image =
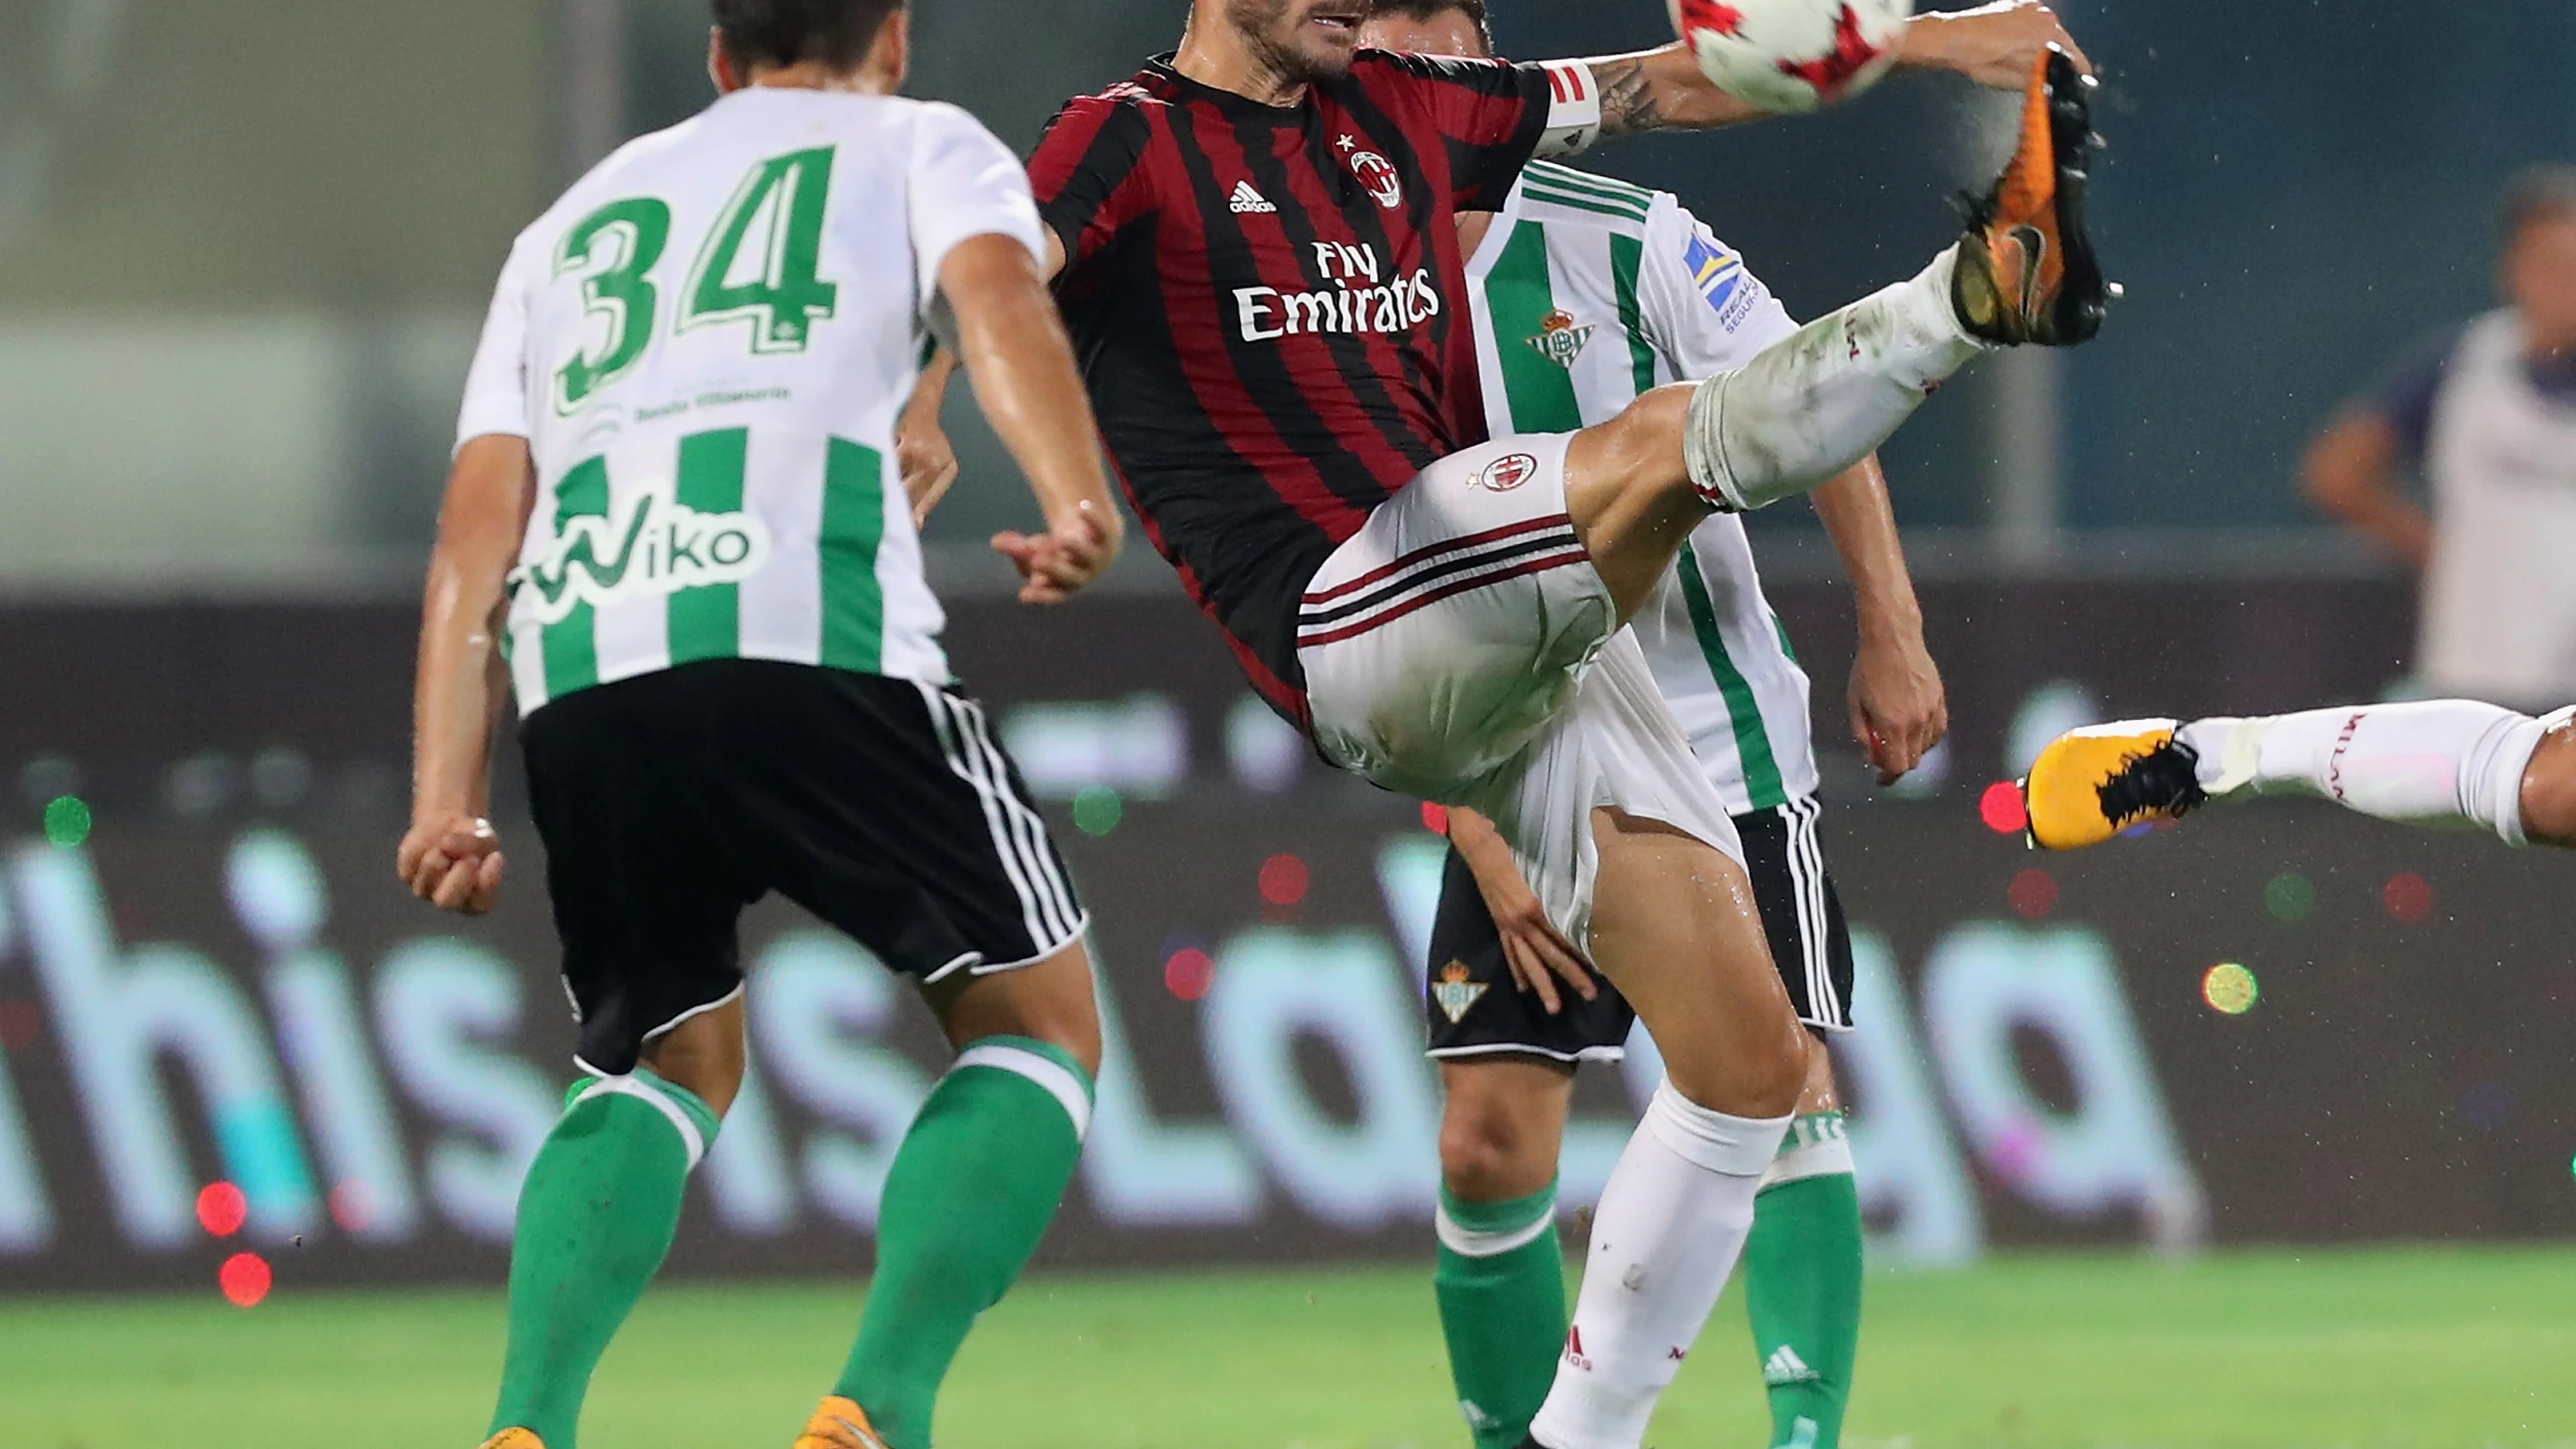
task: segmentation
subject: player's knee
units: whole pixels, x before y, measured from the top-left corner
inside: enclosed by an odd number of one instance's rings
[[[1452,1092],[1445,1108],[1439,1140],[1443,1182],[1454,1195],[1469,1201],[1501,1201],[1528,1195],[1545,1187],[1555,1176],[1558,1144],[1546,1104],[1508,1093],[1468,1092]]]
[[[2534,842],[2576,849],[2576,724],[2553,730],[2538,748],[2524,774],[2521,803],[2525,837]]]

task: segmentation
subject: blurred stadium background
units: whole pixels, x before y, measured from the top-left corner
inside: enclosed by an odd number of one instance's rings
[[[1841,1045],[1877,1259],[1852,1439],[1906,1445],[2576,1445],[2576,1068],[2564,864],[2288,807],[2097,857],[2029,857],[1986,792],[2058,729],[2098,717],[2292,708],[2401,689],[2415,606],[2408,581],[2305,512],[2292,477],[2299,447],[2390,355],[2493,299],[2492,199],[2517,166],[2576,154],[2576,6],[2065,1],[2068,22],[2108,73],[2101,235],[2129,295],[2103,344],[2070,358],[2013,355],[1946,392],[1888,453],[1956,723],[1937,766],[1890,792],[1833,748],[1831,854],[1862,933],[1861,1031]],[[701,0],[429,0],[411,6],[18,0],[0,8],[0,946],[0,1445],[71,1449],[164,1443],[462,1445],[483,1423],[516,1176],[551,1120],[570,1042],[533,872],[496,917],[460,933],[401,894],[386,867],[403,816],[414,602],[464,364],[508,238],[592,158],[703,103]],[[950,412],[967,476],[929,532],[958,662],[1044,795],[1097,915],[1113,1041],[1085,1171],[1034,1276],[972,1342],[942,1426],[966,1447],[1459,1444],[1426,1283],[1437,1092],[1419,1057],[1419,975],[1438,846],[1415,807],[1326,772],[1255,702],[1159,563],[1138,549],[1097,599],[1045,616],[1017,608],[980,540],[1025,504],[962,388]],[[720,1139],[662,1291],[602,1370],[593,1443],[782,1442],[847,1340],[886,1156],[936,1069],[928,1022],[856,948],[777,908],[754,923],[755,1091]],[[1902,77],[1842,113],[1719,136],[1627,142],[1595,164],[1678,192],[1799,310],[1817,311],[1893,277],[1950,230],[1946,193],[1985,173],[2007,142],[1985,101]],[[921,0],[915,92],[960,101],[1024,148],[1063,96],[1100,87],[1177,37],[1178,0]],[[1838,741],[1849,607],[1813,517],[1795,504],[1759,518],[1756,547]],[[1729,1306],[1659,1424],[1657,1443],[1756,1443],[1760,1396]],[[1505,53],[1574,55],[1658,41],[1660,5],[1497,0]],[[1569,1204],[1597,1190],[1649,1074],[1593,1073],[1567,1168]],[[509,762],[499,811],[528,849]]]

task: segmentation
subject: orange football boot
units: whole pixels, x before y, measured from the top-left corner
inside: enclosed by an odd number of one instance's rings
[[[533,1432],[525,1428],[511,1427],[502,1430],[484,1442],[480,1449],[545,1449],[542,1440]]]
[[[2099,143],[2088,120],[2094,80],[2080,74],[2063,48],[2051,45],[2037,63],[2025,100],[2017,150],[1985,199],[1970,204],[1969,224],[1960,246],[1952,290],[1953,306],[1965,330],[1986,341],[2006,345],[2072,346],[2092,338],[2101,326],[2111,291],[2104,280],[2083,222],[2082,203],[2093,151]]]
[[[843,1396],[834,1395],[825,1397],[799,1437],[794,1442],[793,1449],[889,1449],[888,1445],[872,1428],[865,1413],[857,1403]]]
[[[2176,738],[2177,721],[2159,718],[2093,726],[2063,735],[2045,748],[2021,784],[2027,809],[2027,839],[2036,849],[2067,850],[2098,844],[2137,824],[2177,820],[2208,799],[2197,777],[2198,754]]]

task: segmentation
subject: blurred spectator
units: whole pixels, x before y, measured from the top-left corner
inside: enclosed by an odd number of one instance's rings
[[[2508,195],[2500,279],[2507,305],[2444,332],[2394,368],[2371,394],[2355,402],[2314,441],[2305,459],[2309,498],[2383,544],[2424,574],[2416,675],[2431,690],[2524,705],[2558,705],[2576,697],[2576,167],[2544,167],[2524,174]],[[2429,487],[2429,511],[2400,487],[2400,471],[2419,469]]]

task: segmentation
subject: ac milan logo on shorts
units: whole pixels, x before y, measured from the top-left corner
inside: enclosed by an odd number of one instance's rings
[[[1397,171],[1387,159],[1373,151],[1361,150],[1349,157],[1349,164],[1356,177],[1384,209],[1399,209],[1402,204],[1401,184]]]
[[[1476,486],[1498,493],[1512,490],[1528,481],[1538,470],[1538,462],[1534,456],[1515,452],[1497,459],[1471,476],[1469,481]]]

